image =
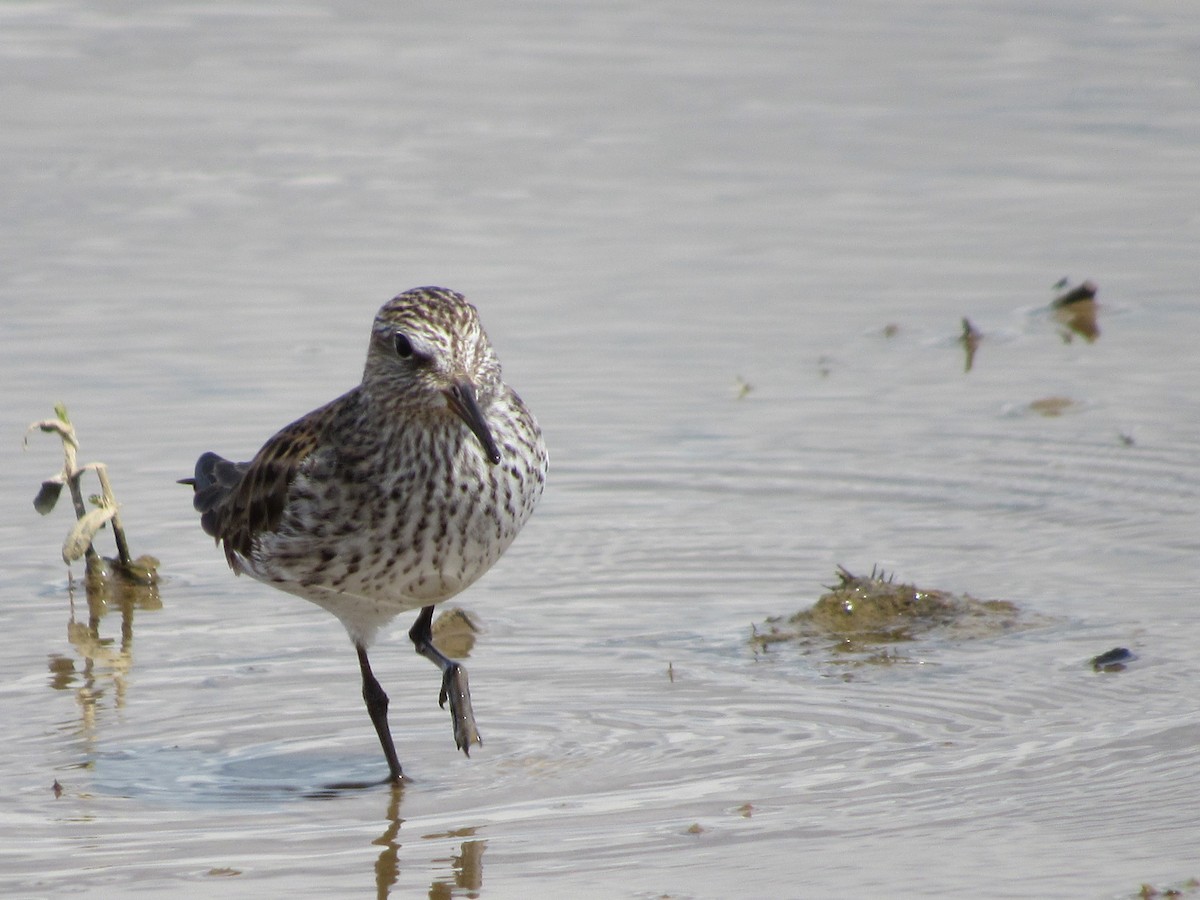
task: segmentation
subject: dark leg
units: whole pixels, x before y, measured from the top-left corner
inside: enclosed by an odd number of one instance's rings
[[[483,744],[477,730],[472,709],[466,670],[458,663],[446,657],[434,646],[432,636],[432,624],[433,606],[425,606],[421,611],[409,634],[417,652],[438,666],[444,675],[438,703],[444,708],[449,699],[456,746],[469,756],[469,748],[472,743]]]
[[[389,700],[384,690],[372,673],[364,646],[356,646],[363,682],[362,693],[367,709],[378,736],[390,769],[390,781],[399,782],[404,778],[394,745],[387,720]]]

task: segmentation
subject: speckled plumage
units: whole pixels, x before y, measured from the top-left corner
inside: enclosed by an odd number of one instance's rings
[[[459,593],[487,571],[515,538],[541,496],[548,460],[539,427],[518,396],[501,379],[500,366],[473,308],[460,294],[440,288],[419,288],[398,295],[381,308],[373,324],[362,384],[280,430],[249,463],[233,463],[207,452],[196,464],[194,501],[205,530],[223,544],[230,567],[320,605],[341,619],[359,652],[365,698],[396,780],[401,776],[386,723],[386,697],[371,674],[365,654],[380,628],[402,611],[423,610],[410,634],[418,651],[440,665],[444,675],[442,699],[450,698],[456,741],[464,751],[477,741],[464,670],[434,649],[428,631],[433,606]]]

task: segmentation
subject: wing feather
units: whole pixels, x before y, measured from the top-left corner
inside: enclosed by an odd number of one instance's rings
[[[320,444],[328,426],[355,399],[353,391],[286,426],[267,441],[250,462],[234,463],[213,453],[205,453],[197,462],[195,477],[191,481],[195,489],[194,505],[201,514],[201,524],[205,531],[223,544],[231,568],[240,569],[237,558],[250,559],[257,536],[273,531],[279,526],[287,502],[289,489],[301,468]]]

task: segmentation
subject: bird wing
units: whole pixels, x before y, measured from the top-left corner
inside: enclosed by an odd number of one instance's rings
[[[194,482],[196,492],[194,503],[201,515],[201,523],[205,531],[223,543],[229,565],[238,571],[237,557],[250,560],[256,536],[278,528],[286,503],[289,488],[300,470],[321,442],[325,429],[351,396],[345,395],[337,400],[308,414],[285,427],[268,440],[250,462],[233,463],[209,452],[198,460]]]

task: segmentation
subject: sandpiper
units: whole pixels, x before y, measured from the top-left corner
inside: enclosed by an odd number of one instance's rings
[[[398,295],[382,306],[373,322],[362,383],[277,432],[249,462],[235,463],[209,452],[198,458],[192,483],[203,529],[222,544],[230,568],[316,603],[341,619],[356,649],[362,677],[362,694],[395,782],[404,778],[387,721],[388,697],[371,671],[367,652],[380,628],[404,611],[420,609],[409,635],[417,651],[443,671],[439,704],[449,703],[456,746],[469,754],[471,743],[481,743],[472,711],[466,670],[434,647],[431,630],[434,606],[460,593],[495,563],[528,520],[543,490],[548,460],[539,426],[517,394],[502,381],[500,365],[473,306],[460,294],[443,288],[422,287]]]

